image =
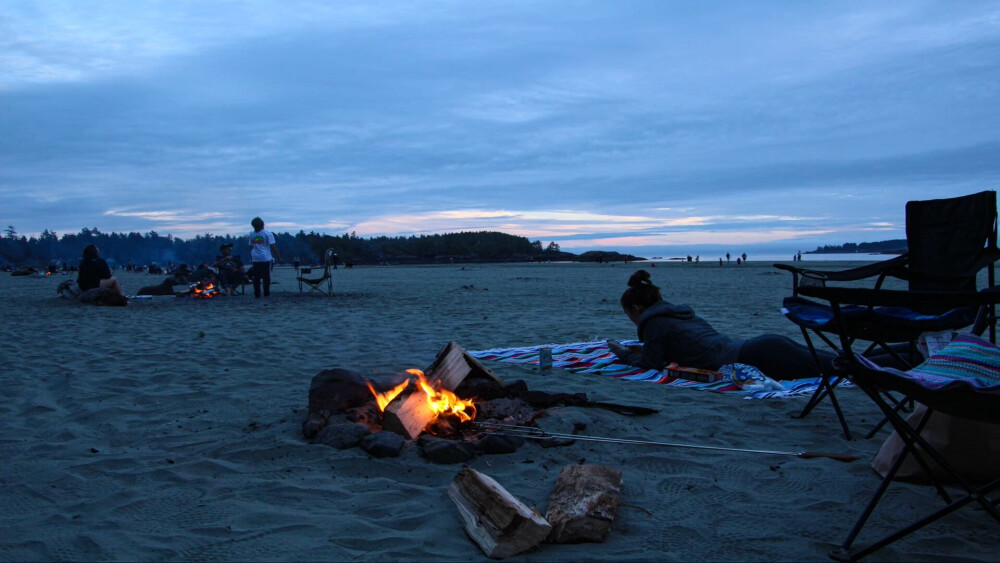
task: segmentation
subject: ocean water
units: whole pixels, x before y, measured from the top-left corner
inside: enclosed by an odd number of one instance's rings
[[[802,262],[871,262],[891,259],[897,255],[857,253],[834,253],[832,254],[802,254]],[[748,255],[748,262],[792,262],[792,254],[763,253],[754,255]],[[672,256],[652,257],[646,261],[653,262],[681,262],[685,261]],[[701,257],[700,262],[718,262],[718,255],[711,258]],[[729,263],[735,263],[737,256],[733,255]]]

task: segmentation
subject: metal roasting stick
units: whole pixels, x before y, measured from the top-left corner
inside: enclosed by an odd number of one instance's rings
[[[751,449],[727,447],[628,439],[548,432],[534,427],[473,421],[474,425],[498,429],[494,434],[513,436],[532,439],[549,439],[553,438],[623,444],[633,444],[707,450],[762,454],[792,456],[807,459],[824,457],[844,462],[854,461],[860,458],[850,454],[804,451],[793,452],[789,451]]]

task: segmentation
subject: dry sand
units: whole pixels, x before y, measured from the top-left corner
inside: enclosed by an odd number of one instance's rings
[[[278,268],[272,298],[228,297],[207,301],[161,297],[116,308],[83,305],[56,298],[56,287],[66,276],[38,279],[0,275],[2,399],[0,406],[0,560],[450,561],[486,559],[465,533],[445,490],[461,466],[429,464],[410,443],[399,458],[373,459],[359,449],[339,450],[307,443],[300,434],[311,377],[321,370],[338,366],[371,375],[427,366],[445,343],[453,340],[470,350],[634,337],[634,330],[616,303],[630,273],[645,265],[528,264],[361,268],[334,271],[335,297],[299,296],[291,268]],[[804,420],[791,419],[805,398],[763,401],[555,370],[544,376],[526,366],[491,363],[503,380],[524,379],[534,390],[587,393],[590,399],[659,408],[658,415],[632,418],[600,409],[562,408],[552,414],[586,423],[588,434],[750,448],[847,452],[864,456],[859,462],[581,442],[547,450],[528,443],[514,454],[478,457],[470,464],[543,513],[559,471],[568,464],[595,462],[623,471],[623,506],[609,538],[600,545],[548,545],[510,560],[823,561],[844,536],[879,481],[867,462],[886,436],[845,442],[828,404]],[[649,271],[671,301],[688,303],[720,329],[741,338],[769,331],[799,336],[778,311],[791,279],[762,262],[723,268],[705,261],[699,264],[665,263]],[[871,560],[998,560],[996,529],[982,514],[968,509],[876,554]],[[906,508],[934,509],[939,501],[930,488],[902,487],[889,492],[895,510],[876,513],[870,528],[881,533],[906,520]],[[868,429],[879,417],[857,389],[839,394],[855,429]],[[138,274],[120,274],[128,294],[161,278]]]

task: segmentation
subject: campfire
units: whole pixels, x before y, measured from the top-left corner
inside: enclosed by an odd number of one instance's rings
[[[450,390],[442,388],[442,379],[437,379],[432,383],[428,381],[423,370],[410,369],[405,371],[416,378],[407,380],[385,393],[378,393],[370,382],[365,382],[374,396],[385,427],[386,410],[395,398],[411,387],[415,388],[400,406],[407,406],[404,416],[408,416],[411,421],[405,421],[400,417],[401,408],[392,410],[389,418],[392,429],[411,438],[415,438],[411,431],[424,422],[423,430],[435,435],[450,434],[460,426],[475,419],[476,408],[472,399],[462,399]]]
[[[215,297],[220,294],[218,289],[212,282],[199,282],[190,286],[189,295],[194,298],[209,299]]]
[[[350,370],[336,368],[322,371],[313,378],[309,392],[309,414],[302,427],[303,435],[314,442],[340,448],[359,446],[377,457],[397,456],[406,442],[415,442],[425,457],[437,463],[460,463],[482,453],[510,453],[524,443],[524,439],[494,431],[507,425],[526,426],[547,415],[546,409],[556,405],[606,408],[627,414],[647,414],[656,410],[589,401],[585,394],[551,393],[530,390],[524,381],[505,383],[452,341],[439,352],[433,364],[424,371],[413,369],[372,381]],[[548,445],[565,445],[571,441],[559,439],[550,441]]]

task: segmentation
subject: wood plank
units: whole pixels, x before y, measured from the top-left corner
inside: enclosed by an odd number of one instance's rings
[[[383,413],[383,429],[397,433],[412,440],[417,438],[434,418],[435,414],[427,403],[424,393],[418,389],[406,394],[401,394],[388,405]],[[435,360],[425,371],[425,378],[432,387],[454,391],[473,370],[465,358],[466,354],[463,348],[454,342],[450,342],[439,351]]]
[[[622,474],[618,470],[598,465],[571,465],[564,468],[558,477],[556,485],[550,497],[545,519],[553,526],[547,541],[553,543],[603,542],[609,533],[619,507],[622,484]]]
[[[499,559],[509,557],[537,547],[549,534],[552,528],[539,513],[521,502],[490,477],[467,467],[461,470],[448,488],[448,495],[457,506],[466,531],[470,537],[489,558]]]

